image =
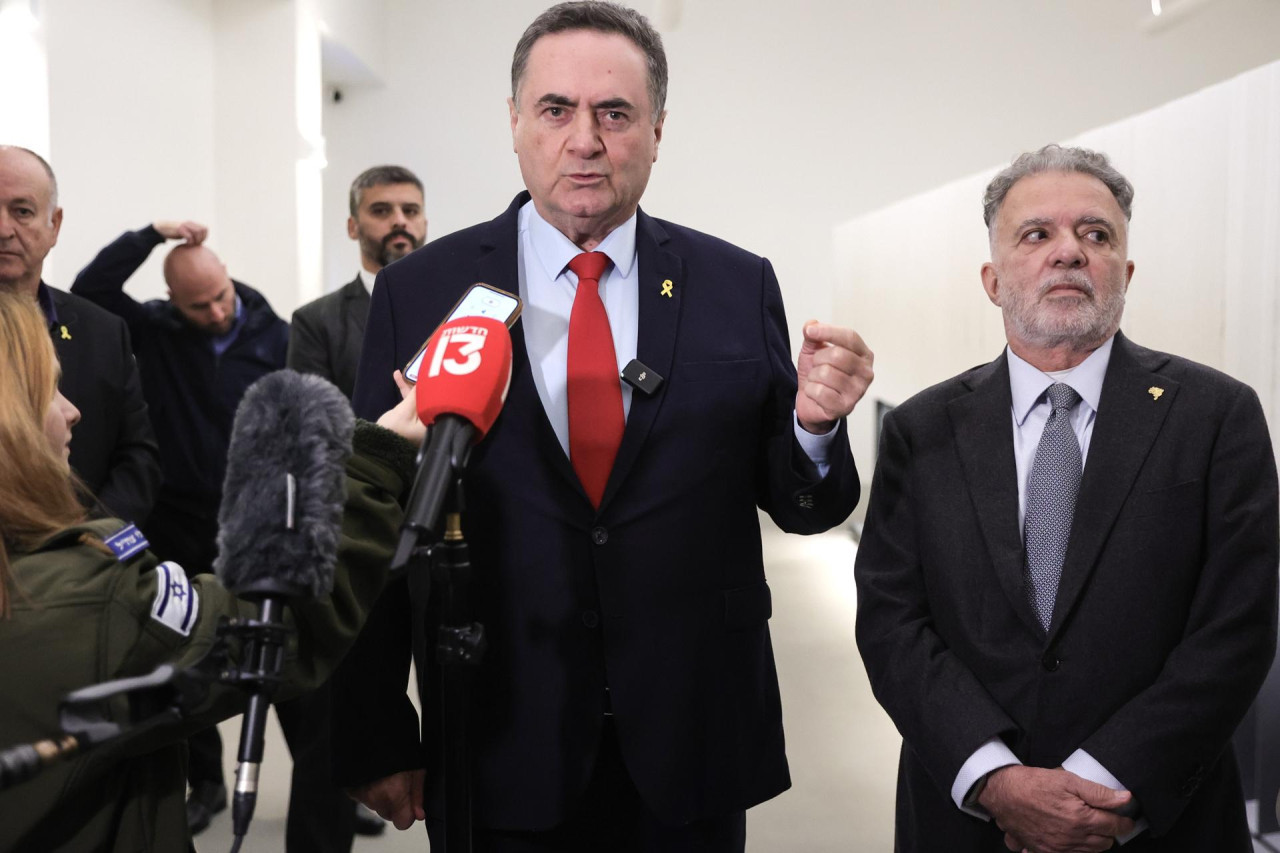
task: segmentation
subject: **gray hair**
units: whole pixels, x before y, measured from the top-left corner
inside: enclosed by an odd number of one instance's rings
[[[58,195],[57,179],[49,163],[41,156],[32,150],[19,146],[0,145],[0,149],[6,148],[26,153],[35,159],[43,169],[48,177],[50,188],[50,205],[47,215],[52,222],[53,212],[57,209]]]
[[[624,36],[636,45],[645,56],[648,73],[648,92],[653,108],[654,122],[663,114],[667,94],[668,72],[667,60],[660,35],[645,16],[634,10],[608,0],[572,0],[551,7],[539,15],[524,32],[516,46],[511,67],[512,97],[515,101],[534,44],[543,36],[574,30],[588,30]]]
[[[1130,182],[1113,167],[1105,154],[1085,148],[1060,146],[1056,144],[1048,144],[1037,151],[1023,153],[989,182],[983,197],[983,210],[984,222],[990,232],[1004,199],[1016,183],[1025,177],[1046,172],[1074,172],[1089,175],[1101,181],[1112,194],[1128,222],[1131,218],[1134,189]]]
[[[356,218],[364,191],[372,187],[396,184],[412,184],[423,193],[423,184],[413,172],[406,168],[394,165],[380,165],[365,170],[352,182],[349,193],[349,210],[352,217]]]

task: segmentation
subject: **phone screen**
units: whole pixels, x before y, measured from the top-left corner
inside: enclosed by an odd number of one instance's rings
[[[518,317],[522,307],[520,299],[516,296],[483,283],[476,283],[467,290],[445,320],[444,323],[464,317],[482,316],[500,320],[510,327]],[[407,382],[415,383],[431,336],[427,339],[408,363],[402,372]]]

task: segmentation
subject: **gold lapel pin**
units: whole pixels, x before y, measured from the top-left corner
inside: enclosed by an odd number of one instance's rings
[[[65,325],[60,325],[60,332],[62,340],[70,340],[73,338]]]
[[[661,285],[661,295],[669,298],[673,298],[673,282],[667,278]]]
[[[1164,389],[1156,386],[1153,386],[1148,389],[1148,393],[1153,397],[1153,401],[1158,401],[1164,392]]]

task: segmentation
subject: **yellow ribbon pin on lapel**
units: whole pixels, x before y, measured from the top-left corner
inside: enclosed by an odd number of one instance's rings
[[[60,332],[62,340],[70,340],[73,338],[65,325],[60,325]]]
[[[1153,386],[1148,389],[1148,393],[1152,396],[1154,402],[1158,400],[1164,392],[1164,389],[1156,386]]]
[[[673,282],[668,279],[663,282],[661,286],[661,295],[669,298],[673,298]]]

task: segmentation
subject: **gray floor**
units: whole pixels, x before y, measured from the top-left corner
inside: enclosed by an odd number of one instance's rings
[[[873,699],[854,642],[853,624],[855,597],[852,568],[855,545],[842,531],[814,537],[786,536],[765,522],[764,551],[774,602],[772,632],[782,689],[793,789],[748,813],[748,853],[879,853],[892,850],[893,782],[900,739],[889,720]],[[290,761],[279,730],[272,716],[256,816],[241,853],[282,852]],[[402,833],[390,828],[381,838],[356,840],[357,853],[421,853],[429,848],[421,825]],[[230,816],[224,811],[195,842],[201,853],[230,850]],[[227,749],[228,778],[232,778],[234,745],[239,739],[239,719],[221,726]],[[1270,838],[1274,850],[1280,850],[1279,834]]]

